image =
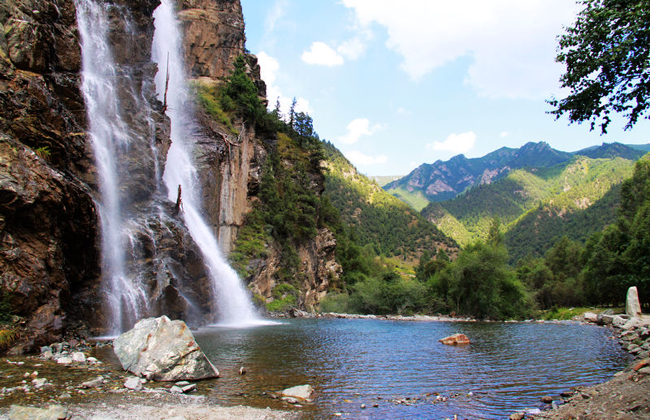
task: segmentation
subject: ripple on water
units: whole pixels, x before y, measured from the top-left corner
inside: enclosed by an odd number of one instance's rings
[[[337,412],[350,413],[351,417],[366,416],[401,418],[436,418],[457,415],[475,418],[502,418],[517,410],[538,407],[541,395],[556,395],[570,387],[604,382],[629,361],[615,341],[608,339],[608,331],[601,328],[568,323],[488,323],[408,322],[379,320],[331,319],[296,319],[275,325],[244,329],[213,328],[201,330],[194,334],[202,348],[221,371],[223,377],[216,380],[214,398],[225,403],[269,405],[269,399],[250,400],[252,396],[308,382],[318,390],[315,402],[303,409],[315,417],[327,416]],[[472,341],[471,345],[462,347],[444,346],[437,340],[453,333],[465,333]],[[236,374],[242,365],[246,366],[247,374],[243,376]],[[446,397],[446,401],[435,400],[438,395]],[[362,403],[370,407],[364,411],[359,408]]]

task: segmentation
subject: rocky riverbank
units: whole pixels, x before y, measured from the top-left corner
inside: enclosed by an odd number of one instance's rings
[[[275,408],[257,408],[240,406],[228,407],[217,405],[211,395],[216,385],[212,382],[159,382],[143,380],[123,371],[115,363],[111,345],[106,343],[88,343],[81,340],[54,344],[43,348],[40,356],[13,356],[0,359],[0,419],[87,419],[91,418],[122,419],[171,419],[204,420],[217,418],[222,419],[293,419],[299,416],[300,408],[281,400],[282,395],[270,392],[266,395],[268,403]]]

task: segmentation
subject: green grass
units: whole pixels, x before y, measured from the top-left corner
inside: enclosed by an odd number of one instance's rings
[[[571,320],[578,316],[582,316],[584,313],[588,312],[599,313],[605,310],[610,309],[615,313],[620,313],[624,312],[624,308],[607,308],[585,307],[572,307],[568,308],[564,307],[554,308],[548,311],[543,311],[541,314],[540,319],[547,320]]]
[[[214,118],[220,123],[227,127],[234,135],[238,134],[238,131],[233,127],[231,119],[228,115],[222,108],[220,104],[220,96],[219,91],[216,85],[194,80],[191,83],[191,88],[195,95],[197,104],[202,107],[205,112]]]
[[[406,203],[414,209],[419,212],[423,209],[429,204],[429,200],[419,191],[415,192],[411,192],[400,187],[401,188],[396,188],[389,191],[392,195],[398,198]]]

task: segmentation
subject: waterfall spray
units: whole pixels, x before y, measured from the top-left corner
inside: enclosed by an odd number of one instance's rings
[[[89,135],[95,157],[101,196],[97,201],[101,222],[102,244],[102,264],[103,288],[111,315],[108,327],[109,334],[116,334],[140,317],[146,310],[147,305],[146,294],[138,282],[128,272],[126,266],[126,249],[128,241],[127,222],[124,217],[120,197],[121,178],[118,162],[124,150],[129,148],[131,140],[129,129],[120,112],[120,103],[118,95],[117,68],[108,41],[109,23],[107,15],[106,4],[97,3],[91,0],[75,0],[82,51],[82,91],[84,96],[89,126]]]
[[[200,187],[192,156],[194,125],[191,100],[184,68],[184,61],[182,57],[182,37],[179,23],[174,12],[174,4],[172,0],[163,0],[154,13],[155,29],[152,56],[152,60],[158,64],[159,71],[156,77],[156,82],[159,98],[164,98],[166,102],[166,113],[171,121],[171,134],[172,144],[168,153],[163,178],[168,190],[168,199],[176,203],[180,197],[178,192],[182,190],[182,216],[193,239],[200,249],[210,278],[219,314],[219,323],[226,325],[248,325],[258,323],[255,312],[246,290],[235,271],[229,266],[220,251],[216,237],[201,214],[201,206],[199,198]]]

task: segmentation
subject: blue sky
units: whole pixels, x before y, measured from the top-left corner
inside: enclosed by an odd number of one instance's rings
[[[558,150],[573,151],[604,142],[650,143],[650,123],[644,119],[630,131],[623,131],[625,120],[615,119],[604,137],[599,131],[590,132],[588,124],[569,126],[566,119],[555,120],[545,99],[562,95],[558,81],[564,68],[555,61],[558,34],[573,21],[580,7],[571,0],[385,0],[242,0],[248,49],[259,58],[271,108],[280,96],[282,112],[288,111],[292,97],[298,98],[298,109],[309,113],[321,138],[333,142],[361,172],[370,175],[405,175],[417,166],[463,153],[468,157],[480,157],[502,146],[518,147],[530,141],[545,141]]]

